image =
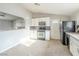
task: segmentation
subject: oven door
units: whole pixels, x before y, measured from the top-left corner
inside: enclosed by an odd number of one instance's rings
[[[37,39],[45,40],[45,31],[38,31],[37,34]]]

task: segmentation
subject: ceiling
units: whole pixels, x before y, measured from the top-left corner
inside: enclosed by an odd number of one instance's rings
[[[9,14],[2,12],[0,12],[0,20],[12,20],[21,19],[23,18],[19,17]]]
[[[44,13],[51,14],[64,15],[68,15],[68,16],[75,12],[79,10],[79,3],[39,3],[40,5],[41,6],[37,5],[33,4],[35,3],[23,3],[22,5],[27,9],[34,13]]]

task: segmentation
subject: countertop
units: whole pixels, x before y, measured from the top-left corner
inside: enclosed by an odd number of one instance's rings
[[[65,33],[73,37],[74,37],[74,38],[79,40],[79,33],[73,32],[67,32]]]

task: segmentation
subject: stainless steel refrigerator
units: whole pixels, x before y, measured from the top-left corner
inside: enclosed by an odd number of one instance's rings
[[[75,27],[76,29],[75,25],[76,27],[76,22],[74,21],[62,21],[60,24],[60,38],[63,45],[69,45],[69,39],[66,38],[66,32],[75,32]]]

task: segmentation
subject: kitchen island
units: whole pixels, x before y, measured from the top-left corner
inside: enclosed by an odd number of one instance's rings
[[[72,55],[75,56],[79,56],[79,33],[69,32],[65,33],[68,35],[69,35],[69,49]]]

